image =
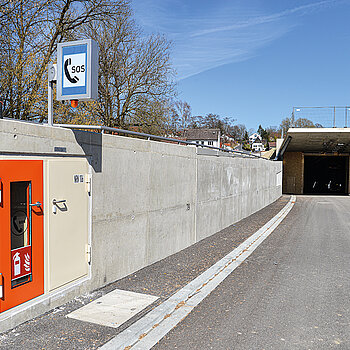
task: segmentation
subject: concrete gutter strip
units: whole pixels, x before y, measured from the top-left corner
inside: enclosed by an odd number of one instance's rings
[[[130,349],[150,349],[184,318],[231,273],[246,259],[250,256],[257,247],[268,237],[287,215],[294,205],[297,198],[293,195],[287,205],[274,217],[262,227],[239,246],[200,275],[160,305],[126,329],[99,349],[103,350]]]

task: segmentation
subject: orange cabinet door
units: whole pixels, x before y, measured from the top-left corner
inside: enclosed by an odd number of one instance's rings
[[[0,313],[40,295],[44,293],[44,269],[43,200],[43,162],[39,160],[0,160],[0,188],[1,192],[0,199],[0,272],[2,276],[2,298],[0,298]]]

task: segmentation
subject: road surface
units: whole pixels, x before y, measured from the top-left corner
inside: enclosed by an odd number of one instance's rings
[[[312,196],[298,196],[296,204],[285,220],[278,227],[255,251],[252,255],[229,276],[186,318],[154,347],[154,349],[313,349],[350,349],[350,197]]]

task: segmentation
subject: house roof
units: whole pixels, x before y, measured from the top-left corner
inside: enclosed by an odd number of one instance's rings
[[[198,128],[194,129],[185,129],[184,131],[184,135],[185,139],[190,141],[193,140],[218,140],[219,135],[220,131],[219,129],[201,129]]]

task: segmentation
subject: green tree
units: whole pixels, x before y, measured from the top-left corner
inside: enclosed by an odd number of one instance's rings
[[[261,137],[262,141],[266,145],[267,149],[269,148],[268,143],[269,143],[270,135],[268,131],[264,129],[260,124],[259,127],[257,131]]]

